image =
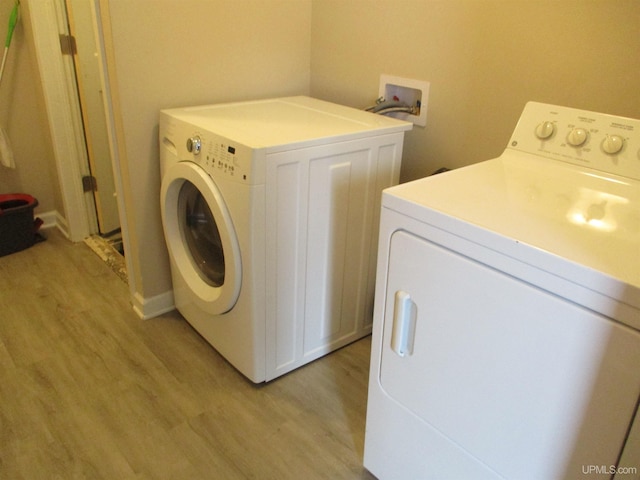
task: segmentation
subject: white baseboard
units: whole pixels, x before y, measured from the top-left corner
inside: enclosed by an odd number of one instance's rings
[[[57,227],[62,230],[66,230],[66,221],[62,215],[56,210],[45,212],[40,212],[34,213],[34,217],[39,218],[43,221],[41,228],[46,229],[50,228]]]
[[[131,300],[133,309],[141,319],[149,319],[170,311],[175,310],[173,291],[169,291],[150,298],[144,298],[137,292],[132,295]],[[67,221],[57,210],[46,212],[39,212],[33,216],[40,218],[43,222],[41,229],[58,228],[68,239],[70,236]]]
[[[173,291],[169,291],[162,294],[149,298],[144,298],[138,293],[134,293],[132,302],[134,311],[136,312],[141,319],[149,319],[170,311],[175,310]]]
[[[58,228],[63,234],[67,238],[69,238],[69,232],[67,222],[65,218],[56,210],[51,211],[34,213],[34,217],[39,218],[43,221],[43,223],[40,228],[43,229]]]

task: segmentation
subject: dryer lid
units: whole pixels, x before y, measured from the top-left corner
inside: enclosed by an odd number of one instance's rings
[[[640,244],[640,185],[637,181],[513,151],[506,151],[501,157],[394,187],[384,191],[383,205],[493,249],[597,291],[626,289],[625,297],[639,297],[631,303],[640,309],[640,256],[637,251]],[[616,279],[613,284],[602,277]]]

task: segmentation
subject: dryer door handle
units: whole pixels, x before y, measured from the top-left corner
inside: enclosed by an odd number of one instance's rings
[[[400,290],[395,292],[395,299],[391,343],[391,348],[399,357],[404,357],[413,353],[414,342],[417,311],[417,306],[412,300],[410,294],[404,291]]]

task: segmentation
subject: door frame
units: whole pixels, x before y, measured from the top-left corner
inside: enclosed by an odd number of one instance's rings
[[[92,176],[96,178],[98,185],[93,184],[92,198],[96,216],[98,233],[105,234],[117,232],[120,228],[118,201],[115,191],[115,182],[108,135],[107,118],[105,107],[103,66],[100,62],[104,55],[95,55],[99,50],[98,42],[100,29],[95,3],[85,0],[64,0],[67,23],[65,27],[75,39],[75,47],[71,55],[76,88],[75,92],[79,102],[89,169]]]
[[[80,109],[75,86],[70,83],[74,76],[72,58],[61,55],[59,39],[59,34],[66,31],[66,23],[64,5],[57,0],[49,0],[38,3],[37,8],[30,8],[30,14],[37,62],[41,77],[41,82],[64,209],[64,218],[58,215],[58,227],[74,242],[80,241],[97,231],[97,222],[91,196],[84,193],[82,185],[82,177],[89,174],[88,161],[84,139]]]
[[[66,217],[58,215],[57,226],[72,242],[78,242],[97,231],[97,219],[92,195],[83,191],[82,176],[89,174],[89,170],[79,100],[76,88],[72,58],[61,55],[59,43],[60,32],[67,32],[65,0],[41,0],[29,10],[37,63],[40,75],[61,194]],[[124,201],[124,188],[119,160],[119,147],[116,133],[116,124],[106,58],[105,41],[101,16],[101,0],[91,0],[96,18],[94,19],[99,50],[107,126],[122,235],[125,252],[132,252]],[[128,274],[129,291],[132,298],[136,299],[137,283],[132,255],[126,255],[125,260]]]

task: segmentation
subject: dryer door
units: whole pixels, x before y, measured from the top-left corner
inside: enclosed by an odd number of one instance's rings
[[[229,212],[218,188],[210,176],[197,164],[190,162],[179,162],[168,169],[163,178],[161,194],[161,205],[163,226],[168,249],[173,263],[172,268],[176,270],[196,297],[201,308],[210,314],[220,314],[229,311],[235,304],[239,294],[241,282],[241,256],[237,238]]]
[[[391,237],[386,287],[383,335],[379,382],[386,394],[414,414],[413,421],[424,426],[419,435],[397,437],[398,445],[436,445],[444,451],[459,447],[459,462],[448,457],[430,458],[418,452],[402,474],[403,478],[427,478],[424,469],[443,461],[445,470],[452,478],[481,478],[454,474],[454,463],[461,465],[472,459],[498,473],[490,478],[581,478],[585,466],[615,466],[637,408],[640,380],[640,334],[629,328],[472,258],[487,254],[470,242],[465,250],[469,257],[399,228]],[[447,243],[460,246],[464,240],[451,236]],[[506,257],[495,262],[499,265],[517,261]]]

